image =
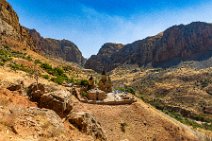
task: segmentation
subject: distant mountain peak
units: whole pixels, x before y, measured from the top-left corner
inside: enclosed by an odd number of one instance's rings
[[[163,32],[160,33],[155,36],[149,37],[145,39],[133,42],[133,43],[122,46],[121,49],[114,50],[110,51],[109,55],[104,55],[105,50],[107,50],[110,46],[106,48],[104,44],[97,55],[94,55],[86,62],[85,67],[91,69],[93,69],[99,72],[103,70],[110,71],[118,66],[125,64],[136,64],[140,66],[162,67],[166,67],[175,66],[184,61],[189,60],[199,60],[206,53],[208,57],[212,56],[212,52],[210,56],[210,52],[212,51],[212,24],[201,22],[194,22],[187,25],[176,25],[169,28]]]

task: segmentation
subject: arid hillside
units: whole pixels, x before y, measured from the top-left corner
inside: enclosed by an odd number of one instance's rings
[[[182,123],[193,126],[195,128],[201,128],[209,130],[212,130],[211,122],[212,116],[211,118],[212,111],[211,107],[212,103],[211,92],[212,76],[211,72],[212,72],[211,68],[203,69],[181,68],[175,68],[163,70],[164,69],[144,69],[140,68],[136,67],[124,67],[115,69],[112,73],[112,77],[115,85],[114,87],[126,87],[126,91],[129,87],[136,91],[136,96],[142,99],[146,102],[152,105],[158,109],[182,122]]]

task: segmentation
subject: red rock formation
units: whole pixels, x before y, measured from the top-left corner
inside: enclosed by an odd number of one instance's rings
[[[126,45],[122,48],[114,52],[110,52],[109,56],[102,55],[101,50],[98,54],[93,56],[86,62],[85,67],[90,69],[94,69],[96,71],[100,71],[102,67],[107,71],[111,70],[118,66],[125,64],[137,64],[140,66],[166,67],[177,65],[181,62],[188,60],[199,60],[204,58],[205,56],[210,57],[212,56],[212,24],[203,23],[199,22],[195,22],[188,25],[184,25],[174,26],[155,36],[151,37]],[[103,52],[107,52],[104,50],[110,50],[110,48],[105,47]]]

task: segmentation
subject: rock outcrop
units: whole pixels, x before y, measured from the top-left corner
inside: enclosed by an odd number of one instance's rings
[[[76,113],[71,113],[68,118],[68,121],[72,124],[82,132],[92,136],[96,139],[100,140],[101,141],[105,141],[107,140],[102,128],[99,122],[97,122],[95,118],[88,113],[83,112],[80,112]]]
[[[34,28],[33,30],[29,30],[30,34],[31,35],[33,40],[35,44],[35,51],[36,51],[45,55],[52,57],[58,57],[63,59],[67,61],[74,62],[80,65],[83,65],[85,62],[84,56],[83,58],[81,51],[78,48],[73,42],[66,40],[57,40],[49,38],[43,38]]]
[[[112,63],[111,59],[112,55],[118,52],[120,52],[118,51],[124,47],[125,46],[121,44],[111,43],[107,43],[105,44],[104,44],[97,55],[93,55],[87,60],[85,64],[85,68],[93,69],[98,72],[102,72],[104,69],[105,71],[113,69],[113,66],[110,64]]]
[[[70,96],[71,96],[70,92],[61,90],[56,90],[52,92],[47,93],[44,85],[39,83],[38,86],[35,82],[28,87],[28,91],[27,93],[30,99],[33,101],[38,103],[38,107],[43,108],[45,108],[53,110],[60,116],[63,117],[69,114],[69,113],[72,109],[72,106],[70,100]]]
[[[76,45],[70,41],[66,40],[57,40],[48,38],[48,39],[44,38],[35,30],[30,30],[20,25],[18,16],[11,6],[10,6],[6,0],[1,0],[0,3],[0,44],[7,46],[16,47],[28,48],[33,50],[44,55],[50,56],[54,58],[61,58],[67,61],[73,62],[82,65],[86,62],[80,51]]]
[[[0,141],[13,140],[19,141],[24,140],[29,140],[34,141],[38,140],[53,141],[61,140],[66,141],[70,141],[70,137],[62,121],[62,120],[54,111],[45,109],[41,109],[33,107],[34,108],[14,107],[0,107],[0,128],[1,126],[0,135]]]
[[[40,107],[54,110],[56,113],[62,117],[68,115],[71,110],[72,110],[72,106],[70,100],[70,92],[66,91],[58,90],[60,91],[56,91],[45,94],[41,96],[38,106]]]
[[[188,25],[184,25],[174,26],[155,36],[151,37],[126,45],[120,49],[109,53],[106,58],[105,55],[101,53],[103,49],[105,53],[106,48],[102,48],[98,54],[92,57],[86,62],[85,67],[99,72],[103,69],[106,71],[110,71],[118,66],[125,64],[136,64],[140,66],[151,67],[168,67],[177,65],[181,62],[188,60],[202,60],[210,58],[212,55],[212,24],[210,24],[199,22],[195,22]],[[107,48],[110,50],[110,47]]]
[[[22,27],[19,22],[19,19],[16,13],[13,9],[6,1],[7,0],[1,0],[0,3],[0,35],[1,35],[0,39],[0,43],[4,45],[10,44],[13,43],[14,45],[14,41],[22,44],[31,48],[35,47],[34,46],[31,36],[30,37],[28,30],[27,32],[26,28]]]

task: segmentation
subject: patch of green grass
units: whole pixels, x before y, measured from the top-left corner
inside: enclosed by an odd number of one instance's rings
[[[26,59],[24,60],[32,61],[32,60],[31,56],[30,56],[25,53],[19,52],[20,51],[15,51],[10,48],[6,46],[7,47],[1,47],[0,50],[0,63],[1,61],[0,65],[4,65],[7,61],[11,61],[12,59],[12,57]]]
[[[0,65],[2,66],[8,61],[12,60],[12,58],[10,52],[8,52],[8,51],[4,49],[0,49]]]
[[[46,63],[43,63],[39,66],[42,68],[47,71],[51,71],[53,69],[52,66]]]
[[[88,80],[81,80],[80,83],[81,86],[88,86],[89,82],[88,84]]]
[[[149,101],[149,103],[158,109],[163,110],[164,106],[164,105],[160,99],[156,99]]]
[[[41,77],[48,80],[50,78],[48,74],[44,74],[46,75],[41,75]]]
[[[37,59],[33,61],[35,62],[33,63],[38,64],[42,64],[42,62],[38,59]]]
[[[88,93],[83,91],[82,94],[83,97],[87,97]]]
[[[61,85],[62,84],[67,80],[67,78],[62,76],[59,76],[51,78],[51,82],[52,81],[56,83]]]
[[[26,72],[30,74],[33,74],[34,71],[31,69],[21,64],[18,64],[14,62],[13,61],[10,65],[9,63],[10,68],[15,71],[20,70]]]

